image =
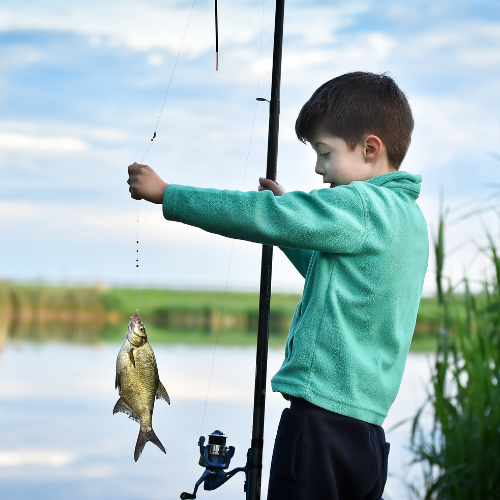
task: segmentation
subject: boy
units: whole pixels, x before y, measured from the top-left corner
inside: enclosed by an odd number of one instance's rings
[[[295,312],[287,341],[283,365],[272,380],[272,387],[291,401],[291,407],[283,411],[275,442],[267,500],[379,500],[386,482],[389,447],[381,426],[399,388],[415,324],[428,258],[428,239],[425,219],[416,202],[422,177],[398,170],[411,141],[413,118],[405,96],[389,76],[358,72],[337,77],[318,88],[301,110],[296,123],[296,134],[302,142],[309,142],[317,154],[316,171],[332,189],[286,193],[279,184],[260,178],[259,193],[196,188],[165,184],[150,167],[136,164],[129,166],[129,188],[132,198],[162,203],[165,218],[196,226],[208,231],[234,238],[280,246],[292,263],[305,278],[303,297]]]

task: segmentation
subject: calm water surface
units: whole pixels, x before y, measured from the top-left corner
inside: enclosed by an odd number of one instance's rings
[[[230,468],[244,465],[251,434],[255,348],[217,347],[208,397],[207,392],[215,348],[183,345],[154,346],[161,378],[171,397],[171,407],[161,400],[156,402],[153,424],[156,433],[167,449],[166,456],[149,442],[137,464],[132,458],[139,426],[123,414],[111,415],[118,396],[114,389],[115,361],[120,345],[102,344],[88,346],[79,344],[8,342],[0,352],[0,478],[1,498],[5,500],[44,499],[56,500],[121,499],[178,499],[181,491],[190,491],[203,470],[198,464],[199,452],[197,442],[199,437],[220,428],[229,438],[227,443],[237,448]],[[425,398],[432,358],[431,354],[410,353],[400,391],[384,425],[386,430],[406,418],[413,417]],[[410,423],[389,433],[387,439],[392,443],[385,500],[407,498],[403,480],[420,475],[418,469],[409,467],[410,456],[405,449],[408,445]],[[280,415],[287,402],[269,388],[266,409],[266,426],[263,480],[263,492],[267,484],[273,443]],[[244,499],[243,488],[244,475],[240,473],[219,489],[211,492],[199,490],[198,498],[217,500]],[[269,373],[274,374],[282,363],[283,349],[269,351]]]

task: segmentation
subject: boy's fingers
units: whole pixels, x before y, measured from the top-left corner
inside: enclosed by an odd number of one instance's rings
[[[260,186],[258,190],[259,191],[270,190],[274,195],[279,196],[280,196],[285,193],[285,191],[281,185],[279,183],[263,177],[261,177],[260,179],[259,177]]]
[[[131,185],[136,181],[138,177],[141,173],[147,166],[148,165],[143,165],[136,163],[134,163],[128,167],[128,171],[129,177],[126,182],[130,185]]]
[[[130,192],[132,198],[138,200],[142,199],[142,197],[138,196],[135,192],[133,187],[132,184],[129,188],[129,192]]]
[[[264,186],[271,186],[275,185],[279,186],[279,183],[270,179],[268,179],[264,177],[260,177],[259,180],[260,184]]]
[[[268,189],[274,184],[276,184],[271,180],[266,178],[260,177],[262,178],[259,178],[260,185],[265,188],[269,188]]]
[[[135,171],[134,173],[130,174],[128,180],[127,178],[127,183],[130,185],[132,185],[136,180],[139,173],[140,172]]]

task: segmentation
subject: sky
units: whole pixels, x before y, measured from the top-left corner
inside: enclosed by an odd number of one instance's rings
[[[136,285],[137,211],[139,207],[139,286],[259,290],[260,245],[227,239],[162,219],[161,207],[129,199],[126,166],[145,157],[171,79],[156,138],[144,159],[169,183],[253,191],[265,170],[269,105],[254,99],[270,95],[274,12],[273,1],[219,2],[219,72],[215,71],[214,3],[206,1],[182,1],[136,0],[107,1],[3,0],[0,6],[0,191],[1,279],[63,283]],[[486,0],[410,0],[404,3],[394,0],[287,1],[285,5],[278,180],[288,190],[324,189],[321,178],[314,173],[315,153],[296,139],[293,126],[300,108],[318,86],[337,75],[352,71],[388,72],[407,95],[416,123],[411,146],[401,169],[423,176],[420,204],[432,234],[436,232],[441,191],[448,214],[446,274],[457,284],[464,272],[479,280],[489,271],[481,252],[486,230],[498,237],[498,218],[494,210],[460,222],[460,216],[480,206],[483,198],[492,196],[485,205],[497,209],[496,193],[500,180],[500,3]],[[273,289],[300,293],[304,281],[278,250],[274,259]],[[423,293],[435,293],[432,251]]]

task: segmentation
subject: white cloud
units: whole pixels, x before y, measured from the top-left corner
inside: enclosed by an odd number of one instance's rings
[[[90,45],[98,47],[105,43],[111,46],[125,45],[134,50],[144,51],[152,49],[164,48],[174,53],[178,51],[188,20],[191,9],[191,4],[165,6],[156,2],[130,0],[126,2],[104,2],[90,0],[86,2],[67,1],[62,9],[55,8],[52,1],[40,1],[33,4],[28,8],[14,4],[10,7],[3,6],[0,10],[0,30],[40,30],[70,32],[88,36]],[[193,58],[214,45],[213,22],[213,9],[211,5],[195,6],[189,25],[189,35],[185,39],[183,51]],[[233,15],[228,23],[221,26],[221,35],[228,44],[244,43],[253,37],[260,26],[260,11],[240,5],[238,11],[240,19],[235,19]],[[245,18],[246,23],[235,22]],[[222,10],[220,22],[225,18]]]
[[[500,62],[500,22],[495,22],[491,20],[483,21],[465,18],[444,26],[441,24],[432,26],[428,29],[411,36],[412,41],[404,46],[405,57],[427,59],[426,54],[433,54],[433,63],[437,65],[437,60],[441,61],[447,67],[458,69],[463,65],[468,66],[490,68]]]
[[[288,47],[283,56],[283,78],[286,84],[304,85],[314,74],[319,86],[323,79],[330,79],[340,72],[351,70],[364,70],[379,71],[386,62],[392,50],[397,44],[396,40],[384,33],[378,32],[366,32],[359,34],[339,37],[336,43],[330,45],[324,44],[316,46],[304,46],[297,44]],[[264,62],[270,66],[271,60]]]
[[[51,151],[75,151],[79,152],[90,149],[89,140],[101,143],[121,143],[130,141],[131,137],[129,130],[114,127],[86,126],[79,123],[51,120],[48,116],[47,119],[37,120],[0,120],[0,144],[1,149]]]
[[[0,450],[0,467],[20,467],[28,465],[46,466],[58,468],[71,464],[76,460],[75,454],[61,451],[47,450],[38,451],[36,450],[29,451],[25,450],[21,451],[16,451]]]
[[[481,107],[475,99],[468,100],[456,95],[444,96],[418,95],[412,94],[409,98],[415,120],[415,129],[412,144],[409,150],[405,165],[411,164],[421,172],[425,172],[460,161],[465,155],[484,154],[498,138],[498,126],[494,110]]]
[[[99,142],[108,143],[122,143],[130,140],[130,134],[126,131],[120,129],[112,128],[108,128],[96,127],[98,128],[88,127],[90,128],[85,128],[78,131],[81,135],[90,138]]]
[[[72,153],[85,151],[88,147],[86,143],[80,139],[72,137],[63,136],[59,137],[43,137],[32,135],[7,132],[0,132],[0,149],[7,150],[24,151],[29,152],[57,154],[64,153]]]
[[[135,238],[137,214],[137,203],[131,201],[128,209],[124,210],[104,205],[90,205],[86,202],[75,203],[69,202],[36,202],[0,200],[0,217],[3,221],[3,234],[23,231],[35,239],[40,236],[57,241],[63,234],[65,240],[72,239],[78,241],[92,242],[101,241],[131,243]],[[163,218],[160,206],[140,202],[139,223],[140,234],[147,235],[147,243],[172,243],[189,245],[194,244],[206,245],[217,244],[221,237],[190,226],[167,221]],[[45,224],[50,220],[50,226]]]
[[[162,64],[163,63],[163,59],[162,55],[155,53],[154,54],[150,54],[148,57],[148,61],[150,65],[154,66],[158,66]]]
[[[143,51],[162,48],[174,53],[178,52],[191,10],[191,2],[167,5],[152,1],[129,0],[125,2],[89,0],[85,2],[66,0],[64,8],[56,7],[51,0],[40,0],[26,8],[23,4],[11,3],[0,8],[0,30],[43,30],[75,33],[87,36],[90,44],[97,48],[106,43],[113,46],[123,44],[134,50]],[[331,44],[335,39],[335,32],[353,23],[356,15],[368,9],[367,2],[346,2],[340,5],[322,6],[296,5],[286,11],[286,37],[299,38],[303,47]],[[262,21],[262,9],[250,2],[239,2],[232,5],[219,6],[219,35],[220,49],[243,45],[260,37]],[[214,49],[213,7],[210,3],[195,4],[182,50],[191,57],[195,57],[205,51]],[[266,33],[273,35],[274,8],[267,7],[264,20]]]

